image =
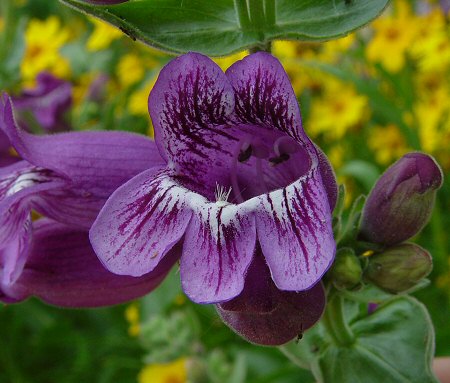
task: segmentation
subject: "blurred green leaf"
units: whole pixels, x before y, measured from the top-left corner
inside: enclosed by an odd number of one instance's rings
[[[365,192],[368,193],[380,175],[380,173],[375,165],[366,161],[360,160],[354,160],[347,162],[344,166],[339,169],[339,175],[345,175],[350,176],[354,178],[361,183],[364,187]]]
[[[140,40],[151,46],[170,52],[179,53],[196,51],[213,56],[221,56],[256,46],[264,47],[274,39],[289,39],[309,41],[319,41],[341,37],[375,19],[388,4],[389,0],[249,0],[220,0],[214,1],[202,0],[133,0],[113,6],[95,6],[79,0],[59,0],[64,3],[83,12],[96,16],[118,27],[132,38]]]

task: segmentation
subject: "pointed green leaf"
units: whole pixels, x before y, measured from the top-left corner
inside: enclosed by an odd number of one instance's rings
[[[140,40],[151,46],[170,52],[179,53],[190,51],[196,51],[213,56],[221,56],[252,47],[265,45],[274,39],[290,39],[310,41],[338,38],[366,24],[378,16],[390,0],[233,0],[131,0],[121,4],[106,6],[91,5],[81,0],[60,0],[65,4],[91,15],[101,18],[121,29],[132,38]]]

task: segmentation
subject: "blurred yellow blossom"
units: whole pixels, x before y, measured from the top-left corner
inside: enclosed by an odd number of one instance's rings
[[[148,116],[148,100],[149,94],[153,87],[156,81],[157,77],[158,76],[154,76],[149,80],[139,89],[132,94],[129,99],[128,105],[128,109],[131,114]]]
[[[410,49],[413,57],[419,60],[419,69],[422,71],[441,71],[450,69],[450,28],[443,13],[437,6],[431,13],[421,16],[418,20],[419,32]]]
[[[213,61],[217,63],[221,68],[224,71],[228,69],[232,64],[248,55],[248,51],[243,51],[227,56],[226,56],[219,58],[214,58]]]
[[[37,74],[43,71],[49,71],[58,77],[67,77],[70,72],[70,67],[68,61],[60,55],[59,50],[67,41],[69,37],[69,30],[61,25],[60,21],[56,16],[52,16],[47,19],[42,21],[40,20],[32,19],[28,24],[25,31],[25,53],[21,63],[21,73],[24,81],[27,86],[32,84]]]
[[[90,36],[86,44],[88,51],[96,51],[101,50],[106,48],[116,39],[120,38],[123,34],[120,30],[105,22],[94,18],[90,18],[90,20],[94,25],[94,30]]]
[[[370,149],[374,151],[375,157],[377,162],[383,165],[388,165],[399,158],[409,150],[404,137],[398,127],[392,123],[384,127],[378,126],[370,129],[368,145]]]
[[[119,82],[123,87],[127,87],[141,80],[144,76],[145,72],[145,68],[141,57],[133,53],[129,53],[121,57],[117,67],[117,74]]]
[[[386,14],[375,20],[372,24],[375,34],[368,44],[366,50],[366,54],[369,61],[379,63],[387,70],[391,72],[397,72],[403,68],[405,63],[405,55],[407,50],[416,37],[417,29],[417,20],[411,12],[409,3],[405,0],[399,0],[395,2],[395,14]]]
[[[130,336],[134,337],[139,335],[140,331],[140,318],[139,307],[137,303],[132,303],[127,306],[127,307],[125,311],[125,317],[129,324],[128,332]]]
[[[151,364],[144,367],[141,371],[138,376],[138,383],[187,383],[187,361],[185,358],[181,358],[170,363],[164,364]]]
[[[345,150],[343,146],[341,145],[335,145],[327,152],[327,156],[331,163],[334,169],[337,169],[343,166],[344,160]]]
[[[343,83],[337,80],[331,79],[326,83],[323,95],[315,100],[311,108],[311,113],[308,130],[313,136],[323,134],[325,138],[333,140],[342,138],[348,130],[353,128],[360,124],[366,117],[368,110],[368,100],[366,96],[359,95],[351,85]]]
[[[329,41],[322,44],[321,48],[321,52],[319,56],[319,59],[324,62],[331,63],[335,63],[344,56],[342,54],[349,50],[355,42],[356,38],[355,32],[345,36],[345,37]]]
[[[293,41],[274,41],[272,49],[274,55],[279,58],[290,79],[296,95],[300,95],[306,88],[315,88],[317,85],[317,78],[319,78],[321,72],[317,69],[305,64],[309,61],[313,61],[317,59],[317,53],[316,51],[319,45],[314,43],[301,43]]]
[[[443,80],[439,74],[433,73],[417,76],[417,87],[418,98],[413,108],[415,120],[419,131],[419,135],[422,149],[433,153],[446,144],[443,136],[446,124],[450,116],[450,85],[448,81]]]

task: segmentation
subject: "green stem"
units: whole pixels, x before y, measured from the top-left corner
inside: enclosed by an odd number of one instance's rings
[[[262,30],[263,27],[265,23],[264,2],[260,0],[248,0],[249,11],[250,19],[252,25],[255,30]]]
[[[254,47],[249,48],[249,52],[251,53],[255,53],[260,51],[264,51],[270,53],[271,53],[271,51],[272,45],[270,41],[268,42],[263,44],[252,46]]]
[[[327,332],[331,337],[335,344],[339,346],[349,346],[354,343],[354,336],[345,319],[344,306],[344,298],[339,294],[333,294],[332,292],[329,296],[329,300],[324,314],[322,318],[322,322]]]
[[[240,27],[243,31],[248,30],[251,28],[251,24],[249,15],[249,11],[247,5],[247,1],[245,0],[234,0],[234,6],[238,16]]]
[[[447,268],[446,259],[446,254],[448,254],[446,242],[446,232],[444,228],[440,206],[440,202],[438,198],[436,201],[431,219],[431,227],[434,246],[433,256],[434,260],[437,264],[438,268]]]
[[[276,13],[275,0],[264,0],[264,5],[265,17],[267,26],[274,26],[276,22]]]

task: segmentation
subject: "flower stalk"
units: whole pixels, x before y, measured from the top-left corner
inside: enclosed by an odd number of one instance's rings
[[[329,295],[329,299],[323,316],[321,321],[334,343],[339,346],[351,346],[354,342],[354,335],[351,330],[346,321],[344,312],[344,297],[340,294],[331,292]]]

